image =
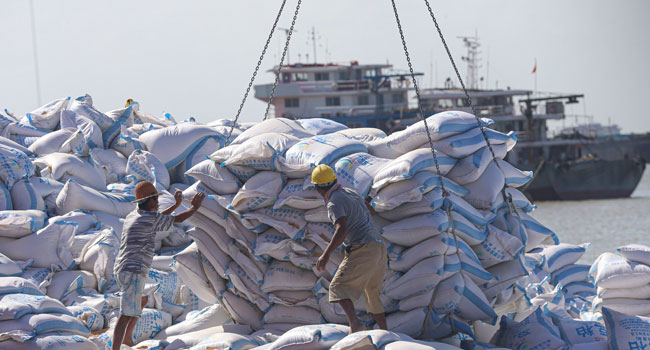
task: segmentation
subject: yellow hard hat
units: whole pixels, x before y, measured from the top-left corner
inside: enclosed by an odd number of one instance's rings
[[[312,172],[311,179],[312,184],[319,185],[325,185],[330,183],[336,180],[337,178],[333,169],[327,165],[321,164],[316,167]]]

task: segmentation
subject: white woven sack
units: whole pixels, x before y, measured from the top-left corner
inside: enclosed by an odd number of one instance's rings
[[[650,333],[650,317],[631,316],[623,314],[607,308],[603,308],[603,319],[607,328],[609,349],[616,350],[629,349],[633,346],[639,345],[639,350],[645,341],[639,338],[639,334],[645,335]]]
[[[322,135],[305,138],[288,149],[285,154],[281,169],[289,171],[309,173],[312,168],[320,164],[330,164],[342,157],[359,152],[367,152],[367,147],[361,142],[339,135]]]
[[[574,263],[580,259],[585,252],[589,245],[589,243],[585,243],[577,245],[566,243],[560,243],[560,244],[551,246],[544,248],[540,251],[535,250],[530,253],[535,254],[539,254],[545,257],[545,262],[544,266],[546,271],[551,273],[563,267]]]
[[[176,182],[191,184],[193,180],[190,178],[186,178],[184,174],[193,167],[198,164],[209,158],[209,156],[221,148],[223,141],[220,137],[210,136],[205,138],[200,142],[196,146],[186,157],[183,161],[169,171],[175,171]]]
[[[541,308],[538,308],[522,322],[516,322],[504,316],[501,318],[499,330],[492,339],[490,343],[513,349],[520,348],[523,346],[545,347],[548,349],[566,349],[567,345],[560,337],[559,330],[552,324],[551,320],[544,316]]]
[[[276,291],[297,290],[311,290],[314,286],[317,280],[312,271],[299,268],[288,262],[278,261],[276,260],[271,263],[267,269],[264,278],[264,282],[260,289],[265,293]]]
[[[29,151],[40,156],[58,152],[66,153],[72,151],[69,143],[64,149],[64,144],[73,138],[78,130],[75,128],[67,127],[69,128],[63,128],[49,133],[41,137],[29,146]]]
[[[438,235],[448,227],[449,222],[448,217],[444,211],[437,210],[431,213],[416,215],[404,220],[399,221],[383,227],[380,231],[381,235],[390,241],[403,246],[409,247],[414,246],[427,239]]]
[[[310,222],[321,223],[330,223],[331,221],[328,216],[326,207],[324,205],[310,210],[305,211],[304,215],[306,220],[306,221]]]
[[[198,344],[190,348],[192,350],[201,350],[224,349],[229,349],[246,350],[258,347],[260,343],[251,337],[246,335],[230,333],[218,333],[210,336],[202,341]]]
[[[0,321],[20,319],[19,318],[27,314],[55,313],[68,314],[70,313],[63,304],[59,301],[50,297],[25,294],[5,294],[0,296]]]
[[[251,326],[254,330],[263,328],[262,319],[263,315],[261,311],[253,304],[244,299],[237,296],[229,292],[225,292],[221,301],[223,306],[225,306],[229,313],[237,323]]]
[[[650,300],[644,300],[624,298],[617,298],[601,299],[597,297],[593,299],[593,305],[592,303],[593,310],[602,312],[602,309],[605,308],[628,315],[639,316],[646,316],[650,315]]]
[[[89,118],[75,113],[69,110],[64,110],[61,114],[61,128],[73,128],[82,132],[85,138],[85,142],[90,149],[97,147],[104,148],[105,143],[102,137],[102,132],[99,126]],[[116,128],[119,134],[119,124]]]
[[[225,252],[222,249],[223,244],[217,244],[213,238],[213,237],[217,238],[222,237],[225,231],[221,230],[222,234],[218,233],[211,235],[199,228],[195,227],[189,231],[189,234],[192,238],[197,246],[197,248],[202,254],[213,266],[222,278],[226,278],[225,269],[226,271],[228,265],[232,260],[230,256]]]
[[[375,210],[382,211],[393,209],[406,202],[416,202],[422,200],[422,196],[435,188],[440,186],[440,177],[433,172],[429,171],[422,171],[415,174],[412,178],[402,181],[392,183],[382,188],[373,198],[371,203]],[[442,182],[445,189],[460,196],[464,196],[468,191],[445,177],[442,177]]]
[[[462,185],[469,191],[462,198],[477,209],[491,209],[496,198],[501,192],[505,185],[505,178],[503,173],[493,160],[487,167],[481,176],[476,181]]]
[[[156,130],[146,132],[139,137],[139,141],[146,145],[148,151],[152,153],[161,160],[166,167],[170,168],[179,164],[206,138],[213,137],[217,139],[222,147],[225,142],[228,128],[222,127],[213,128],[208,126],[190,123],[183,123]]]
[[[304,128],[315,135],[321,135],[328,134],[349,129],[346,125],[327,119],[323,118],[307,118],[305,119],[298,119],[297,122]]]
[[[253,246],[255,256],[259,257],[263,259],[274,258],[274,259],[288,261],[290,252],[297,253],[307,254],[308,250],[297,241],[289,239],[289,237],[273,228],[270,228],[264,232],[259,234]]]
[[[438,255],[448,255],[456,253],[456,247],[453,236],[449,233],[443,232],[412,246],[411,248],[405,250],[398,255],[398,259],[389,262],[389,269],[396,271],[405,272],[407,271],[423,259]]]
[[[437,141],[443,139],[465,132],[478,126],[478,121],[474,115],[460,111],[446,111],[427,117],[426,121],[432,141]],[[392,134],[387,137],[389,143],[389,147],[402,154],[409,152],[428,141],[428,136],[426,130],[424,121],[419,121],[403,130]],[[481,122],[484,127],[492,123],[492,120],[485,118],[480,118]]]
[[[372,141],[377,140],[384,139],[387,135],[383,130],[376,128],[350,128],[346,129],[340,130],[334,134],[342,135],[362,142],[366,144]]]
[[[403,154],[391,148],[389,141],[387,136],[383,138],[370,139],[367,141],[361,141],[368,146],[368,153],[376,157],[387,159],[393,159],[397,158]]]
[[[591,267],[589,274],[591,280],[597,287],[608,288],[632,288],[644,286],[650,283],[650,267],[646,265],[631,261],[612,253],[602,253],[596,260]]]
[[[135,199],[133,196],[123,195],[106,192],[101,192],[73,181],[68,181],[57,197],[56,202],[58,214],[64,214],[77,209],[82,209],[90,211],[99,211],[120,217],[124,217],[134,209],[136,205],[131,202]]]
[[[163,330],[156,335],[153,339],[166,339],[171,336],[176,336],[187,333],[199,331],[205,329],[232,323],[232,320],[222,305],[218,304],[214,304],[202,310],[195,315],[193,317],[182,322],[171,326]]]
[[[259,223],[264,224],[274,228],[290,237],[292,239],[301,239],[305,234],[305,230],[307,222],[304,218],[304,214],[299,210],[287,208],[274,209],[270,207],[265,207],[242,215],[243,224],[250,230],[260,226]]]
[[[650,247],[640,244],[631,244],[623,246],[617,248],[617,251],[622,255],[629,260],[634,261],[650,266]]]
[[[27,268],[33,264],[33,258],[26,261],[15,261],[4,255],[0,253],[0,277],[21,276]]]
[[[126,166],[126,173],[135,177],[139,181],[148,181],[159,184],[166,189],[169,188],[170,182],[169,174],[163,163],[151,152],[140,150],[135,150],[128,158]]]
[[[4,340],[10,339],[20,342],[28,340],[37,335],[54,332],[67,332],[87,337],[90,333],[85,324],[75,317],[69,315],[69,313],[66,309],[67,314],[55,313],[33,314],[27,314],[16,320],[8,320],[0,322],[0,343]]]
[[[650,299],[650,285],[645,285],[645,286],[630,288],[608,288],[598,287],[597,292],[597,296],[602,299],[621,298],[636,299],[645,300]]]
[[[273,205],[273,208],[277,209],[285,205],[292,208],[305,210],[312,209],[323,206],[323,199],[313,187],[307,188],[309,189],[304,188],[304,184],[305,180],[301,179],[292,179],[294,180],[289,180],[278,195],[276,201]]]
[[[40,196],[44,198],[48,196],[53,194],[56,196],[62,188],[63,188],[64,184],[60,182],[55,180],[42,177],[32,176],[28,178],[29,180],[36,191]]]
[[[63,298],[66,294],[75,289],[82,288],[88,288],[97,289],[97,281],[91,272],[80,270],[75,270],[73,271],[61,271],[54,273],[52,280],[47,288],[47,296],[59,300]]]
[[[173,269],[176,271],[181,279],[190,289],[196,296],[207,303],[214,304],[217,300],[217,296],[210,284],[206,274],[210,270],[204,272],[199,259],[199,253],[195,243],[193,243],[180,253],[174,256],[174,265]]]
[[[123,125],[120,128],[120,135],[114,138],[110,145],[110,149],[114,149],[120,153],[125,157],[128,158],[133,151],[137,149],[146,150],[146,145],[139,140],[139,134],[133,130]]]
[[[4,238],[0,238],[0,252],[13,260],[23,260],[34,259],[34,267],[44,267],[48,268],[52,267],[61,270],[67,270],[73,267],[75,262],[70,251],[76,229],[76,224],[68,222],[59,221],[49,225],[35,233],[26,236],[16,240]],[[36,250],[40,254],[33,254]]]
[[[221,166],[234,165],[247,166],[257,170],[276,170],[279,166],[278,157],[282,156],[293,145],[300,141],[299,138],[286,134],[268,133],[255,136],[240,144],[231,145],[211,154],[210,159],[220,162]]]
[[[379,349],[388,344],[398,341],[413,341],[414,339],[405,334],[396,333],[384,330],[363,330],[365,331],[356,332],[348,335],[331,347],[331,350],[356,350],[375,349]]]
[[[195,178],[197,180],[217,194],[232,194],[237,192],[242,185],[242,184],[226,167],[222,167],[214,161],[209,159],[206,159],[185,172],[185,175]]]
[[[34,166],[31,159],[27,157],[27,155],[20,150],[0,144],[0,179],[9,191],[13,187],[14,183],[21,179],[34,175]]]
[[[112,183],[117,182],[123,178],[126,174],[127,159],[120,153],[112,149],[93,148],[89,150],[90,157],[98,166],[104,170],[108,183]]]
[[[492,225],[487,225],[487,230],[488,234],[486,238],[483,242],[473,245],[472,248],[477,255],[483,267],[487,268],[493,266],[502,262],[511,260],[525,249],[521,240],[504,231],[503,231]]]
[[[318,324],[324,321],[319,311],[315,310],[315,309],[303,306],[299,306],[291,307],[283,305],[274,305],[266,312],[263,318],[263,322],[267,324],[278,323],[312,324]]]
[[[362,197],[366,197],[377,173],[387,165],[390,161],[389,159],[379,158],[366,153],[355,153],[339,159],[334,165],[334,170],[337,176],[337,181],[343,186],[353,189],[359,193]]]
[[[70,97],[65,98],[56,99],[27,114],[20,119],[20,123],[33,126],[37,128],[49,130],[54,130],[59,124],[61,114],[67,107],[70,101]]]
[[[240,213],[244,213],[273,205],[285,184],[285,177],[280,173],[268,171],[262,171],[247,181],[235,196],[231,204],[232,209]]]
[[[144,308],[137,322],[133,332],[133,342],[137,344],[142,341],[147,339],[151,339],[161,330],[170,326],[172,322],[172,316],[164,311],[147,308]]]
[[[35,166],[39,168],[42,177],[48,178],[63,182],[70,178],[74,178],[79,183],[90,187],[97,190],[106,190],[106,177],[104,171],[91,162],[70,154],[60,153],[53,153],[48,155],[38,158],[33,162]]]
[[[423,195],[421,200],[414,202],[406,202],[395,208],[388,210],[377,210],[378,215],[382,218],[390,221],[395,222],[409,218],[418,215],[431,213],[441,208],[443,204],[444,200],[441,189],[435,187],[435,189]]]
[[[457,164],[452,169],[446,176],[461,185],[476,181],[482,174],[488,165],[493,159],[492,153],[487,146],[481,148],[472,154],[458,160]],[[492,150],[494,151],[496,159],[503,159],[508,151],[506,143],[499,145],[492,145]]]
[[[434,162],[432,153],[430,149],[418,149],[405,154],[387,163],[375,176],[371,191],[372,196],[385,186],[391,183],[405,180],[412,177],[417,173],[424,170],[435,172],[437,171]],[[455,159],[436,151],[436,155],[441,174],[443,176],[449,172],[456,162]]]
[[[321,324],[319,325],[308,325],[295,328],[285,333],[281,336],[269,346],[269,350],[315,350],[328,349],[349,334],[349,327],[343,325],[333,324]]]
[[[35,232],[41,229],[45,226],[47,220],[47,216],[44,212],[37,210],[13,210],[9,211],[0,211],[0,237],[16,238],[20,238]]]
[[[91,331],[96,331],[100,330],[104,328],[104,316],[100,312],[93,308],[88,306],[79,305],[67,306],[68,311],[74,316],[81,320]]]
[[[43,199],[28,179],[23,179],[16,182],[10,192],[11,196],[12,206],[13,210],[28,210],[45,211],[45,204]]]
[[[105,114],[113,120],[113,124],[105,130],[102,134],[102,144],[104,148],[108,148],[111,144],[114,139],[119,136],[122,126],[131,127],[134,123],[134,111],[139,108],[139,102],[134,102],[123,108],[110,111]]]
[[[204,340],[215,334],[232,333],[243,335],[250,334],[251,330],[248,325],[241,325],[231,324],[229,325],[211,327],[174,336],[167,337],[166,341],[170,343],[164,348],[167,350],[178,350],[187,349],[199,344]]]
[[[447,273],[437,274],[443,270],[445,263],[445,259],[443,255],[438,255],[423,260],[416,264],[406,273],[391,283],[385,286],[383,293],[392,298],[398,300],[414,295],[420,294],[432,289],[443,279],[448,277],[452,274]]]
[[[247,129],[233,140],[231,140],[231,145],[241,144],[256,136],[268,133],[278,133],[290,135],[300,139],[315,135],[303,128],[297,121],[283,118],[270,118]]]
[[[486,135],[489,140],[491,145],[506,144],[508,152],[515,146],[517,139],[513,131],[506,134],[488,128],[484,128],[485,134],[477,127],[460,134],[456,135],[440,140],[433,142],[434,149],[439,150],[443,153],[455,158],[463,158],[474,153],[481,148],[488,145],[485,140]],[[431,148],[430,144],[426,142],[417,148]]]
[[[96,123],[100,128],[102,132],[106,130],[113,125],[114,121],[103,113],[93,107],[93,101],[90,95],[86,94],[86,95],[78,97],[70,103],[69,110],[83,116],[87,117]]]
[[[384,346],[379,350],[456,350],[460,349],[459,347],[440,342],[433,342],[419,341],[415,340],[413,341],[398,341],[392,342]]]
[[[79,335],[67,332],[53,332],[39,335],[27,341],[22,343],[11,340],[0,343],[0,350],[13,350],[17,349],[24,350],[61,349],[70,350],[100,350],[100,347],[87,338]]]

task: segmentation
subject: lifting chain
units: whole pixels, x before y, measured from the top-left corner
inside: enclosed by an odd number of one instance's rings
[[[488,137],[473,104],[462,79],[460,75],[459,71],[452,56],[440,27],[433,12],[428,0],[424,0],[426,6],[436,28],[448,56],[463,90],[468,104],[472,111],[476,119],[481,132],[485,140],[493,158],[495,164],[503,174],[504,173],[502,168],[497,160],[495,153],[491,145]],[[509,200],[508,199],[503,190],[502,193],[505,201]],[[418,97],[418,104],[419,102],[419,95]]]
[[[228,144],[232,135],[234,128],[240,116],[242,110],[255,79],[263,59],[267,50],[276,27],[284,7],[286,3],[286,0],[283,0],[280,8],[272,27],[256,66],[247,88],[236,115],[232,124],[229,132],[224,146]]]
[[[411,77],[417,97],[418,108],[420,117],[424,123],[425,128],[437,173],[440,187],[444,198],[445,198],[449,195],[444,186],[442,178],[443,176],[441,172],[436,154],[433,145],[433,143],[427,121],[424,116],[421,101],[419,87],[418,87],[414,72],[407,47],[401,24],[395,3],[395,0],[391,0],[392,5],[394,12],[396,21],[401,39],[406,58],[409,68]]]
[[[278,68],[275,79],[267,105],[263,120],[265,120],[268,118],[268,114],[274,95],[277,85],[278,85],[280,76],[284,61],[285,56],[287,52],[291,37],[295,24],[299,11],[301,4],[301,0],[298,1],[294,14],[290,28],[287,34],[287,37],[282,55]]]

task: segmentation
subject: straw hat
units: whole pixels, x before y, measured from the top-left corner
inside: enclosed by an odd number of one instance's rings
[[[136,200],[132,203],[136,203],[149,198],[158,196],[159,194],[154,186],[151,182],[147,181],[143,181],[138,183],[135,188],[135,194]]]

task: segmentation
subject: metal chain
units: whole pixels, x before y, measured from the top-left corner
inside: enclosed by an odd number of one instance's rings
[[[287,52],[291,37],[295,24],[299,11],[301,4],[301,0],[298,1],[294,14],[290,28],[288,32],[286,41],[278,69],[272,89],[266,109],[263,120],[266,120],[268,118],[268,114],[274,95],[277,86],[279,82],[279,79],[283,65],[284,59]]]
[[[401,39],[406,58],[409,68],[411,77],[417,97],[418,108],[420,117],[424,123],[425,128],[428,140],[431,150],[437,174],[438,174],[439,185],[442,190],[443,198],[447,197],[449,195],[444,186],[442,178],[443,176],[440,169],[430,132],[426,118],[424,117],[419,90],[412,66],[401,24],[394,0],[391,1],[394,12],[396,21]]]
[[[486,133],[479,117],[473,105],[463,81],[461,77],[458,69],[452,56],[442,32],[433,12],[428,0],[424,0],[430,15],[432,19],[440,37],[443,45],[447,53],[455,72],[463,90],[469,106],[476,119],[481,132],[486,141],[488,147],[492,155],[494,162],[501,171],[504,172],[497,160],[495,153],[491,145],[488,137]],[[504,200],[508,200],[504,192]]]
[[[226,140],[225,145],[227,145],[230,140],[232,133],[237,122],[255,79],[271,40],[284,7],[286,3],[286,0],[283,0],[280,8],[272,27],[256,66],[245,93],[231,127]]]

